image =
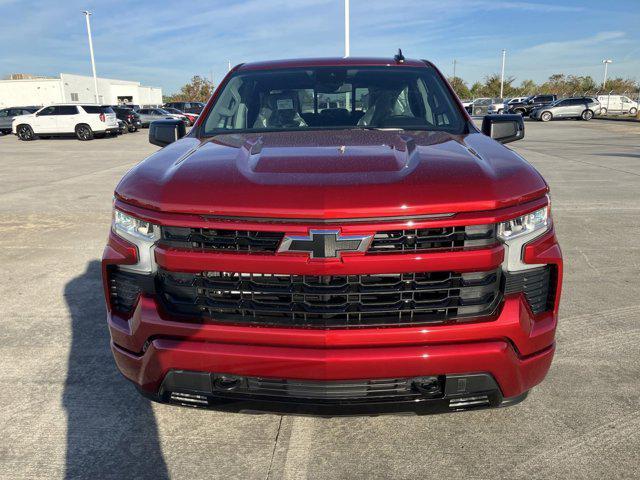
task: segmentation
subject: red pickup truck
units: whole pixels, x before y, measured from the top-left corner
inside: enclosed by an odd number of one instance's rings
[[[308,59],[242,64],[228,73],[188,135],[182,122],[167,120],[151,123],[150,142],[164,147],[129,171],[115,189],[113,221],[102,264],[112,350],[119,369],[144,395],[161,402],[238,411],[304,412],[324,415],[446,411],[510,405],[520,401],[545,377],[553,358],[563,262],[551,219],[549,189],[539,172],[503,144],[524,137],[524,123],[519,115],[486,116],[479,132],[440,72],[428,61],[393,58]]]

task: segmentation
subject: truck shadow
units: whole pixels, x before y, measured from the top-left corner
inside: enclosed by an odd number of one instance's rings
[[[100,262],[92,261],[87,264],[86,271],[66,284],[64,294],[71,318],[72,338],[63,401],[67,416],[66,478],[145,478],[164,479],[169,477],[161,450],[155,418],[149,401],[140,396],[131,384],[119,374],[112,359],[109,343],[110,339],[105,320],[105,310],[101,277]]]

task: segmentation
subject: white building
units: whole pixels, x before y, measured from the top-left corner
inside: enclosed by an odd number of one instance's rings
[[[59,78],[31,78],[12,80],[0,80],[0,108],[15,106],[46,105],[53,103],[95,103],[94,85],[93,77],[61,73]],[[110,79],[98,78],[99,103],[106,104],[131,103],[141,105],[162,105],[162,90],[158,87],[141,86],[140,82]]]

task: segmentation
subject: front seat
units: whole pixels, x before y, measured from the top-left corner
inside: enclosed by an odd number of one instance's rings
[[[254,123],[253,128],[293,128],[306,127],[307,124],[299,113],[299,103],[297,93],[290,91],[277,92],[266,95],[256,121]]]

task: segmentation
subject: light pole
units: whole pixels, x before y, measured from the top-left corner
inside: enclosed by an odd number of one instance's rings
[[[454,59],[453,64],[453,77],[455,80],[456,76],[456,69],[457,61],[458,60]]]
[[[503,98],[504,84],[505,63],[506,57],[506,51],[504,48],[502,51],[502,58],[501,79],[500,96],[501,100]]]
[[[610,63],[614,62],[610,59],[606,59],[601,62],[604,64],[603,89],[603,91],[606,87],[607,76],[608,70],[608,64],[612,64]]]
[[[87,11],[81,11],[85,15],[90,55],[93,75],[94,83],[95,103],[99,104],[98,84],[95,63],[90,23],[90,18],[91,12]]]
[[[350,56],[350,0],[345,0],[345,53],[344,57],[346,58]]]

